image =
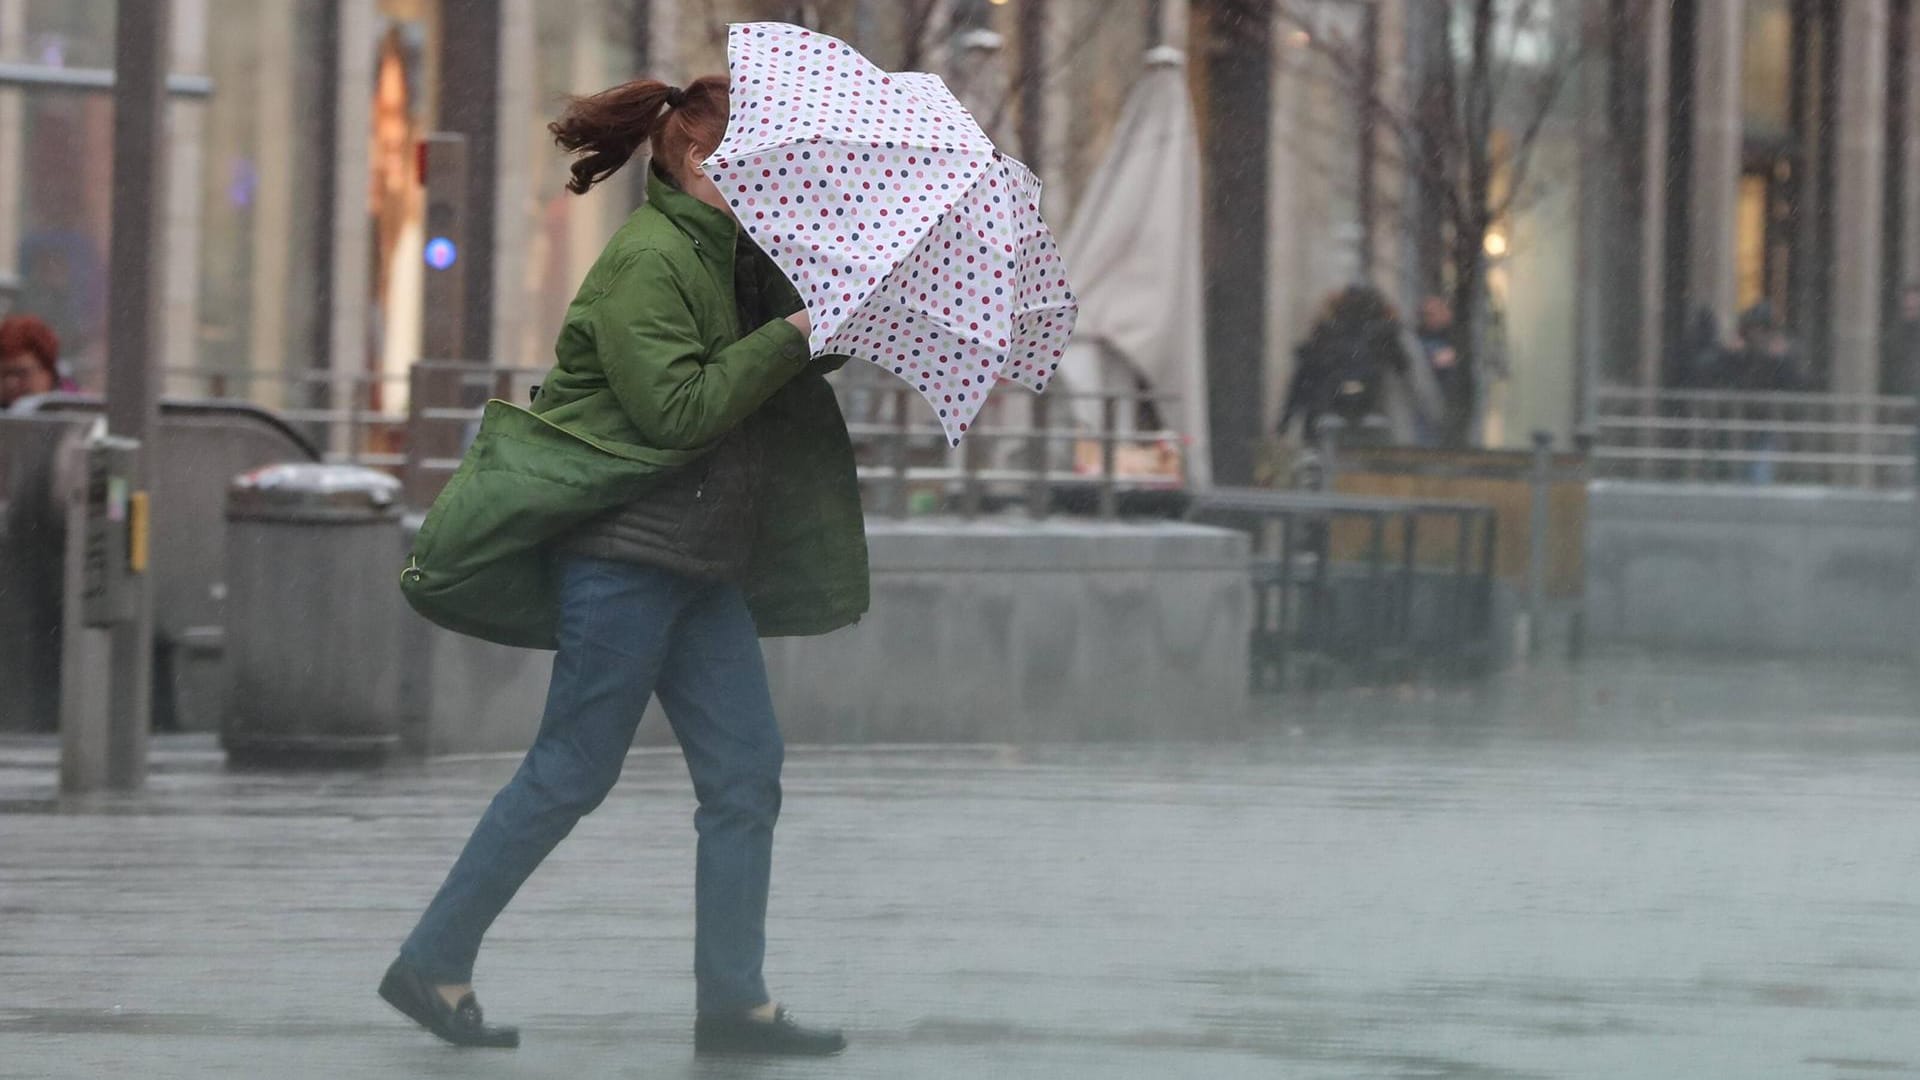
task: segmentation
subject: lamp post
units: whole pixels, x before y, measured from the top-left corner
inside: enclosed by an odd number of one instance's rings
[[[165,267],[168,63],[171,40],[171,0],[118,4],[115,45],[112,188],[109,287],[113,315],[108,325],[107,420],[109,434],[134,446],[129,472],[135,493],[150,485],[150,439],[156,406],[155,377],[160,365],[163,283],[158,270]],[[129,579],[126,617],[112,625],[103,760],[97,769],[63,761],[63,779],[71,789],[103,785],[118,790],[138,789],[146,778],[152,691],[152,594],[150,573],[136,572]],[[146,499],[138,494],[131,503],[139,515]],[[137,571],[144,570],[144,554],[132,559]]]

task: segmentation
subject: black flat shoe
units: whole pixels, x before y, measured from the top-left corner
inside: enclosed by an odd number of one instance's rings
[[[846,1041],[838,1030],[807,1029],[797,1023],[782,1007],[771,1021],[757,1020],[746,1014],[699,1015],[695,1022],[695,1054],[708,1055],[828,1056],[840,1053],[846,1048]]]
[[[466,1047],[517,1048],[521,1042],[517,1028],[486,1025],[475,995],[468,992],[456,1006],[449,1006],[430,980],[425,978],[403,960],[395,959],[379,986],[380,997],[425,1029],[450,1044]]]

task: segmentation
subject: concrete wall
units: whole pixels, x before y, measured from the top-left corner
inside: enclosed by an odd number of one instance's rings
[[[791,743],[1033,741],[1115,738],[1201,738],[1242,732],[1248,720],[1248,639],[1251,616],[1246,539],[1237,533],[1178,524],[873,523],[868,526],[875,585],[872,611],[859,625],[826,637],[767,641],[766,650],[782,729]],[[414,618],[418,636],[408,649],[421,728],[411,735],[434,754],[522,750],[538,726],[551,654],[506,649],[438,630]],[[643,727],[642,742],[668,742],[667,726],[655,715]]]
[[[1589,631],[1595,642],[1778,655],[1892,657],[1907,655],[1915,634],[1916,600],[1913,585],[1915,511],[1909,496],[1819,490],[1596,483],[1591,487],[1587,592]]]

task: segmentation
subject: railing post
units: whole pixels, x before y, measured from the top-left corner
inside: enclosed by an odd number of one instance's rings
[[[1909,599],[1905,607],[1912,614],[1913,624],[1910,630],[1910,661],[1915,676],[1920,676],[1920,605],[1913,601],[1920,596],[1920,392],[1916,392],[1914,422],[1911,451],[1914,461],[1914,473],[1911,481],[1912,499],[1911,551],[1912,567]]]
[[[1407,658],[1411,658],[1416,639],[1414,630],[1415,594],[1418,583],[1418,527],[1420,512],[1409,509],[1402,519],[1402,549],[1401,585],[1396,615],[1398,622],[1394,635],[1396,645],[1406,650]]]
[[[364,433],[362,429],[362,409],[371,409],[371,396],[366,393],[369,376],[363,373],[347,373],[343,378],[335,383],[336,388],[344,388],[343,392],[336,392],[335,398],[337,402],[344,398],[344,432],[342,452],[344,463],[359,464],[366,449]]]
[[[1916,395],[1909,405],[1910,411],[1907,419],[1911,427],[1912,448],[1911,475],[1908,481],[1913,488],[1920,489],[1920,394]],[[1920,508],[1919,501],[1916,508]]]
[[[982,487],[979,476],[982,434],[976,425],[960,447],[963,473],[962,516],[964,520],[973,521],[979,516],[982,502]]]
[[[1337,450],[1340,434],[1346,430],[1347,425],[1342,418],[1331,416],[1320,417],[1316,431],[1322,461],[1320,470],[1322,490],[1330,493],[1337,489]]]
[[[1492,645],[1494,602],[1498,571],[1498,552],[1499,536],[1497,511],[1489,509],[1482,513],[1481,554],[1482,569],[1481,575],[1480,600],[1477,613],[1490,649]]]
[[[427,427],[423,413],[428,406],[429,374],[422,363],[416,363],[409,368],[408,410],[405,424],[404,453],[405,460],[402,470],[403,489],[409,506],[419,509],[429,505],[431,496],[423,462],[427,459]]]
[[[1549,507],[1552,461],[1552,433],[1539,429],[1532,434],[1533,451],[1530,478],[1530,508],[1526,589],[1524,642],[1529,656],[1536,654],[1540,644],[1546,588],[1547,535],[1550,527]]]
[[[894,429],[891,447],[893,476],[891,501],[893,516],[904,520],[910,513],[909,482],[910,469],[909,444],[911,428],[909,420],[911,414],[909,396],[912,388],[903,384],[896,389],[894,395]]]
[[[1456,546],[1452,580],[1449,588],[1452,632],[1449,636],[1449,648],[1463,653],[1472,637],[1470,623],[1469,604],[1472,598],[1471,570],[1473,554],[1473,530],[1475,518],[1473,511],[1462,509],[1454,515]]]
[[[1366,639],[1362,644],[1369,666],[1377,674],[1391,636],[1388,627],[1390,617],[1386,594],[1386,543],[1387,511],[1376,511],[1368,515],[1369,531],[1367,566],[1367,598],[1364,624]],[[1332,547],[1330,539],[1329,556]]]
[[[1101,398],[1101,463],[1102,469],[1099,487],[1099,514],[1102,520],[1113,520],[1117,515],[1117,478],[1118,425],[1117,420],[1118,398],[1110,393]]]
[[[1858,407],[1857,444],[1855,454],[1860,464],[1856,471],[1858,486],[1870,490],[1875,487],[1875,468],[1871,462],[1873,442],[1872,427],[1874,420],[1874,406],[1871,399],[1866,399]]]
[[[1295,539],[1294,516],[1289,513],[1280,516],[1279,608],[1276,634],[1272,640],[1276,644],[1275,667],[1277,678],[1274,688],[1282,690],[1287,688],[1289,652],[1293,643],[1295,600]]]
[[[1027,493],[1028,515],[1034,520],[1042,520],[1049,516],[1051,497],[1049,474],[1051,457],[1050,398],[1041,394],[1032,400],[1032,425],[1029,435],[1029,451],[1031,458],[1031,476]]]

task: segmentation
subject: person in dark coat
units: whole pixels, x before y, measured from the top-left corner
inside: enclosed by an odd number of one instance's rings
[[[1376,288],[1356,284],[1331,296],[1311,332],[1296,350],[1296,363],[1277,430],[1283,437],[1297,418],[1309,443],[1316,439],[1323,419],[1337,415],[1352,430],[1371,424],[1383,424],[1395,443],[1414,444],[1440,417],[1439,391],[1427,366],[1411,359],[1418,346],[1401,325],[1391,305]]]
[[[1422,302],[1415,336],[1442,403],[1450,405],[1469,401],[1471,395],[1466,384],[1466,373],[1460,362],[1460,351],[1453,308],[1442,296],[1430,295]],[[1424,424],[1421,443],[1431,445],[1443,439],[1443,422]]]
[[[1761,302],[1740,316],[1735,342],[1721,353],[1721,366],[1714,389],[1745,394],[1778,394],[1804,391],[1811,388],[1798,347],[1775,316],[1771,305]],[[1740,441],[1755,456],[1747,465],[1748,480],[1758,484],[1772,484],[1777,471],[1772,455],[1783,447],[1781,432],[1764,428],[1748,431]],[[1750,421],[1763,421],[1777,417],[1773,406],[1762,401],[1742,401],[1740,418]]]
[[[1800,392],[1809,388],[1799,349],[1791,337],[1776,319],[1771,305],[1761,302],[1741,315],[1736,339],[1732,346],[1721,353],[1719,375],[1714,381],[1716,389],[1757,393]]]

